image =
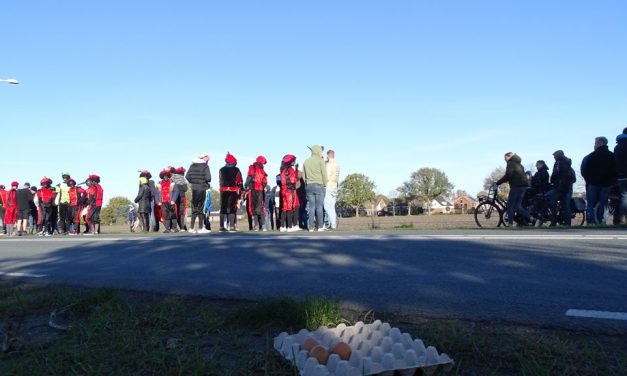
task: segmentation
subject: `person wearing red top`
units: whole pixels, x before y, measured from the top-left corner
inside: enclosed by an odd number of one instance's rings
[[[220,231],[236,232],[236,217],[239,194],[243,187],[243,181],[241,173],[237,165],[237,159],[228,152],[225,159],[226,165],[219,170],[220,197],[221,203],[220,217],[221,217]]]
[[[164,233],[179,232],[177,224],[177,209],[176,202],[179,197],[179,190],[177,186],[171,178],[171,173],[169,169],[165,169],[158,175],[162,180],[157,186],[157,188],[160,193],[158,204],[161,207],[162,219],[165,228]]]
[[[45,177],[40,180],[41,187],[37,193],[37,199],[39,203],[39,223],[40,229],[39,236],[51,236],[53,233],[53,229],[52,216],[54,208],[55,193],[50,187],[53,182],[50,178]]]
[[[297,170],[294,168],[296,156],[287,154],[283,159],[281,165],[280,181],[281,191],[281,215],[280,222],[281,226],[279,230],[282,232],[290,232],[297,231],[298,227],[297,214],[295,211],[297,203],[297,199],[296,190],[300,184]]]
[[[244,188],[247,192],[247,209],[249,218],[252,218],[252,226],[256,231],[265,230],[265,214],[264,201],[265,187],[267,184],[267,175],[264,169],[264,165],[268,162],[264,156],[258,156],[253,164],[249,166],[246,182]]]
[[[67,182],[69,189],[69,210],[68,221],[69,235],[77,235],[80,230],[80,215],[85,197],[84,197],[86,192],[83,188],[76,186],[76,181],[71,178]]]
[[[12,182],[11,189],[5,192],[3,199],[5,209],[5,213],[4,222],[6,226],[7,236],[14,236],[14,229],[17,219],[17,212],[18,214],[17,205],[16,193],[19,185],[17,182]]]
[[[0,185],[0,227],[1,225],[0,231],[0,235],[4,235],[6,234],[6,230],[4,222],[5,212],[6,214],[5,205],[5,201],[7,193],[5,185]]]
[[[92,174],[86,180],[88,186],[87,193],[87,203],[88,207],[87,218],[87,222],[89,226],[90,232],[85,233],[82,235],[94,235],[100,233],[100,213],[103,201],[103,190],[100,184],[100,178],[98,175]]]

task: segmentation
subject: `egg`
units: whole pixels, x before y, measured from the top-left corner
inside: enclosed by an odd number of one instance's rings
[[[312,337],[307,337],[303,342],[301,346],[302,350],[310,351],[313,348],[319,345],[319,343],[316,339]]]
[[[335,345],[332,351],[332,352],[336,354],[343,360],[349,360],[352,350],[350,346],[344,342],[339,342],[339,343]]]
[[[318,345],[311,349],[309,353],[309,356],[317,359],[318,363],[322,365],[326,365],[329,357],[329,352],[322,346]]]

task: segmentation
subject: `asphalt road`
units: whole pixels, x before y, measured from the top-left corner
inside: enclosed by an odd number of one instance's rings
[[[569,309],[617,312],[627,312],[627,229],[557,231],[534,229],[525,231],[426,231],[307,233],[288,234],[268,233],[225,234],[132,237],[128,236],[26,238],[0,238],[0,278],[15,278],[85,286],[106,286],[130,289],[203,295],[213,297],[255,299],[268,296],[325,296],[339,299],[349,307],[360,309],[392,310],[404,313],[418,312],[428,315],[529,323],[543,325],[627,332],[627,321],[565,316]]]

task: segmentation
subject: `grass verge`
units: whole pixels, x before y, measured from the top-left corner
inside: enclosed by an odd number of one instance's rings
[[[186,296],[164,295],[105,289],[88,289],[0,282],[0,338],[2,345],[0,356],[0,373],[4,375],[69,375],[74,374],[109,375],[297,375],[297,371],[271,348],[272,338],[282,331],[294,332],[305,327],[312,330],[321,325],[332,326],[342,322],[385,320],[451,356],[457,361],[450,374],[471,375],[624,375],[627,368],[627,339],[625,335],[603,335],[505,324],[426,318],[418,316],[397,316],[393,313],[349,312],[341,309],[339,302],[323,298],[312,297],[302,300],[282,298],[252,302],[221,300]],[[51,311],[64,307],[68,330],[57,330],[47,326]]]

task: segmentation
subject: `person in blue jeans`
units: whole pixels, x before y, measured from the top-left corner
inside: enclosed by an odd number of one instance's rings
[[[335,159],[335,153],[332,149],[327,152],[327,158],[326,167],[328,180],[326,185],[326,189],[324,203],[325,218],[327,219],[329,228],[333,229],[337,229],[337,215],[335,207],[338,193],[339,183],[340,168]]]
[[[308,227],[309,231],[324,231],[323,220],[323,211],[325,191],[325,187],[327,183],[327,175],[326,166],[322,155],[323,148],[319,145],[310,146],[311,156],[303,163],[303,177],[306,185],[306,189],[308,218]]]
[[[619,224],[623,216],[627,216],[627,128],[624,128],[622,134],[619,134],[616,138],[616,142],[617,144],[614,149],[615,164],[617,175],[617,181],[620,191],[620,211],[617,224]]]
[[[587,208],[586,217],[588,225],[601,224],[605,224],[605,209],[608,203],[609,194],[611,186],[616,182],[616,168],[614,160],[614,154],[609,150],[607,137],[596,137],[593,152],[584,157],[581,166],[581,173],[586,183],[586,192]]]

